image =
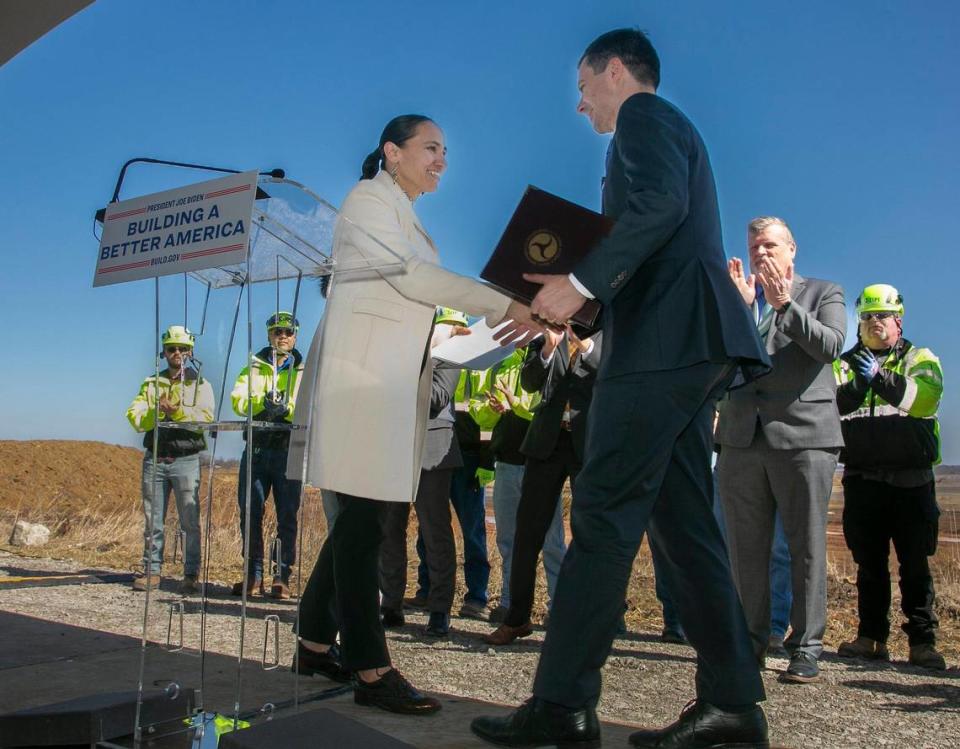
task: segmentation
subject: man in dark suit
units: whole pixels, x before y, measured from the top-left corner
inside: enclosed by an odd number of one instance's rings
[[[510,579],[509,608],[502,624],[484,639],[489,644],[502,646],[533,633],[530,619],[534,598],[537,561],[556,513],[559,496],[568,477],[573,480],[579,471],[583,460],[586,425],[593,385],[600,360],[602,333],[582,341],[570,329],[564,334],[548,331],[542,340],[531,344],[521,370],[520,383],[524,391],[540,394],[540,399],[520,450],[526,459],[519,503],[517,507]]]
[[[761,217],[749,222],[747,234],[751,274],[745,275],[742,260],[731,258],[728,270],[743,299],[743,307],[751,310],[774,366],[769,376],[729,393],[720,404],[717,441],[720,446],[718,477],[734,578],[741,597],[757,659],[762,661],[770,639],[770,588],[768,575],[776,512],[780,514],[790,553],[792,590],[791,631],[784,644],[792,658],[783,679],[801,683],[817,680],[826,622],[826,542],[827,508],[842,438],[832,363],[841,353],[847,327],[843,290],[832,282],[802,277],[793,270],[797,244],[787,224],[778,217]]]
[[[543,284],[530,309],[552,325],[566,322],[591,296],[603,303],[604,346],[587,427],[585,462],[575,485],[571,517],[573,540],[563,565],[531,699],[506,718],[477,718],[471,728],[484,739],[514,746],[599,746],[600,732],[595,710],[601,687],[601,669],[609,653],[639,542],[649,524],[652,552],[673,580],[682,626],[698,654],[697,699],[671,727],[634,733],[630,743],[639,747],[768,746],[766,720],[758,704],[765,694],[722,538],[712,512],[711,444],[713,412],[717,400],[738,373],[748,380],[769,370],[769,362],[748,309],[730,281],[725,264],[715,186],[706,150],[697,130],[678,109],[656,95],[660,62],[647,37],[638,30],[624,29],[603,34],[588,47],[578,65],[579,110],[599,133],[613,132],[603,190],[603,212],[617,220],[613,229],[568,276],[530,275],[527,279]],[[523,326],[508,326],[502,336],[507,339],[524,332]]]

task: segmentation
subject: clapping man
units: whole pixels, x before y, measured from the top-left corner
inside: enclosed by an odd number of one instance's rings
[[[859,622],[857,639],[840,645],[838,655],[875,660],[888,660],[890,591],[889,552],[892,541],[899,564],[899,584],[911,664],[936,670],[946,669],[945,658],[935,648],[938,620],[934,610],[935,590],[927,558],[936,552],[939,532],[939,515],[933,466],[940,462],[940,436],[937,413],[943,390],[943,374],[938,357],[928,348],[919,347],[903,337],[904,300],[896,288],[887,284],[874,284],[864,288],[856,302],[859,324],[857,344],[833,364],[838,383],[837,400],[845,443],[841,458],[844,464],[843,534],[856,562]]]
[[[719,489],[724,511],[731,562],[752,638],[755,657],[762,663],[770,641],[770,561],[776,512],[780,514],[789,549],[792,581],[791,632],[784,644],[791,658],[783,679],[804,684],[818,679],[826,620],[826,533],[828,504],[842,436],[836,405],[832,363],[842,349],[846,327],[843,289],[830,281],[803,277],[794,270],[797,245],[788,224],[778,217],[758,217],[747,226],[750,273],[745,272],[742,260],[733,258],[727,267],[745,308],[751,310],[774,367],[768,376],[729,393],[721,402],[716,441],[721,447],[718,465]]]
[[[200,453],[206,446],[203,431],[195,426],[158,428],[157,420],[162,423],[193,422],[212,422],[214,415],[214,399],[212,387],[192,365],[195,337],[186,327],[175,325],[169,327],[160,338],[167,367],[158,374],[146,378],[127,412],[127,418],[136,431],[144,433],[143,445],[145,449],[142,470],[142,498],[145,517],[143,572],[135,577],[132,589],[142,591],[160,586],[164,547],[164,526],[170,493],[174,494],[181,528],[184,534],[184,575],[180,590],[185,595],[196,593],[201,557],[199,494],[200,476]]]

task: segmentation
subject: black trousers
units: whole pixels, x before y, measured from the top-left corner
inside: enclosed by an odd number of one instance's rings
[[[537,563],[556,510],[556,504],[565,480],[569,477],[573,481],[580,469],[580,462],[574,449],[571,432],[561,429],[556,447],[550,457],[544,460],[529,457],[526,462],[521,487],[521,495],[517,509],[516,526],[510,572],[510,608],[504,621],[507,625],[516,627],[525,624],[530,619],[535,593]]]
[[[425,560],[428,567],[429,579],[428,607],[431,612],[449,613],[453,604],[457,563],[456,550],[451,520],[450,492],[453,469],[422,470],[415,505],[420,531],[425,547]],[[407,531],[410,505],[405,503],[384,503],[390,505],[381,512],[381,523],[384,536],[380,551],[379,579],[383,607],[402,610],[407,578]]]
[[[936,499],[934,482],[915,488],[902,488],[856,476],[844,476],[843,530],[846,542],[858,566],[857,580],[859,625],[858,634],[885,644],[890,632],[891,581],[888,560],[891,540],[898,559],[902,610],[907,620],[902,626],[910,645],[934,643],[939,622],[934,610],[935,592],[927,558],[936,552],[939,528],[939,510]]]
[[[301,599],[298,623],[298,635],[310,641],[333,645],[339,630],[343,665],[352,670],[370,669],[390,665],[390,658],[379,613],[378,564],[381,535],[380,512],[391,503],[339,494],[340,509],[331,532],[324,543]]]
[[[696,681],[698,698],[720,705],[748,705],[764,699],[764,691],[739,598],[734,587],[726,547],[712,511],[713,488],[710,461],[714,405],[732,378],[731,365],[704,363],[681,369],[643,373],[596,381],[588,423],[585,461],[574,486],[571,517],[573,537],[562,566],[533,690],[537,697],[573,708],[596,704],[601,690],[601,669],[609,653],[621,613],[634,558],[647,527],[655,561],[669,574],[682,627],[698,656]]]

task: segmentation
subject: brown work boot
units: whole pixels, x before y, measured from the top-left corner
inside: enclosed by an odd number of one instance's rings
[[[179,593],[184,596],[194,595],[200,592],[200,588],[198,584],[198,579],[196,575],[184,575],[184,576],[179,588]]]
[[[264,591],[262,579],[250,577],[247,583],[247,597],[260,596],[264,596]],[[242,596],[244,589],[242,580],[232,585],[231,594],[235,596]]]
[[[147,590],[148,586],[154,590],[159,589],[162,579],[160,574],[150,575],[140,572],[135,575],[132,585],[132,590],[143,592]]]
[[[909,652],[909,663],[924,668],[934,670],[946,670],[946,665],[944,656],[937,651],[933,643],[925,643],[911,646]]]
[[[864,636],[858,636],[854,641],[842,643],[838,648],[838,656],[845,658],[857,658],[869,660],[889,660],[889,653],[886,644]]]
[[[517,639],[529,636],[533,630],[530,621],[518,626],[511,626],[505,623],[500,625],[495,631],[483,637],[484,641],[488,644],[496,646],[505,646],[511,644]]]
[[[274,577],[269,596],[277,600],[288,600],[291,596],[288,584],[279,577]]]

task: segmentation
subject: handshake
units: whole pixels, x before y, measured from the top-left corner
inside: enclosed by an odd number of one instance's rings
[[[580,293],[570,280],[569,275],[529,274],[524,273],[523,277],[527,281],[540,284],[541,288],[528,306],[516,301],[511,302],[504,319],[512,321],[493,336],[503,345],[514,343],[519,347],[525,345],[537,335],[550,330],[561,333],[570,319],[587,302],[587,297]]]

